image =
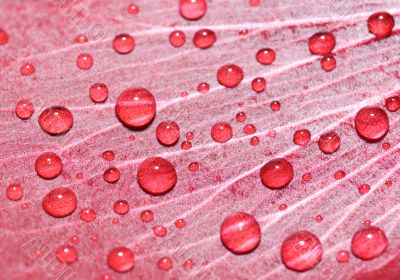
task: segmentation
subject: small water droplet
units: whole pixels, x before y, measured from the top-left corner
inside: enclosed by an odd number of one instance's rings
[[[133,252],[129,249],[125,247],[118,247],[111,250],[108,255],[107,262],[109,267],[114,270],[118,272],[127,272],[133,269],[135,261],[135,256]]]
[[[311,269],[321,261],[323,250],[319,238],[310,232],[306,231],[300,231],[293,234],[286,238],[282,244],[281,249],[281,257],[282,261],[286,267],[292,270],[302,272]]]
[[[89,90],[89,94],[92,101],[96,103],[101,103],[106,101],[108,97],[109,92],[108,88],[105,84],[101,83],[96,83],[92,85]]]
[[[338,134],[337,133],[332,131],[333,132],[329,132],[320,136],[318,143],[320,150],[326,154],[331,154],[335,152],[340,148],[341,140]]]
[[[193,267],[194,263],[195,262],[191,259],[187,259],[184,263],[183,265],[185,269],[191,269]]]
[[[118,200],[114,203],[113,207],[113,211],[117,214],[121,215],[125,215],[130,211],[130,207],[128,202],[125,200]]]
[[[337,252],[336,259],[338,263],[345,263],[349,262],[350,256],[348,251],[346,250],[342,250]]]
[[[302,176],[302,180],[305,182],[307,182],[311,180],[312,178],[312,174],[308,172],[304,173]]]
[[[89,54],[83,53],[85,54],[80,54],[77,58],[76,63],[77,67],[82,70],[88,70],[92,67],[93,63],[93,59],[91,55]]]
[[[316,222],[319,223],[323,221],[323,216],[319,215],[318,214],[315,218]]]
[[[361,230],[354,234],[351,244],[351,250],[354,255],[359,258],[365,260],[370,260],[375,258],[383,254],[388,246],[388,241],[384,232],[382,229],[375,227],[365,229]]]
[[[270,107],[272,111],[279,111],[281,107],[281,105],[279,101],[273,101],[270,103]]]
[[[77,244],[81,241],[80,240],[78,236],[72,236],[70,239],[71,243],[76,244]]]
[[[165,237],[167,234],[167,230],[164,226],[160,225],[155,225],[152,229],[154,233],[157,237]]]
[[[154,213],[150,210],[145,210],[141,212],[140,217],[142,221],[147,223],[153,221],[154,217]]]
[[[213,140],[220,143],[224,143],[228,141],[232,138],[233,134],[232,128],[228,123],[224,122],[220,122],[213,125],[211,131],[211,136]]]
[[[365,107],[360,109],[356,115],[355,120],[355,128],[357,132],[361,138],[368,142],[375,142],[379,141],[385,137],[389,129],[389,120],[388,116],[384,110],[378,107]]]
[[[197,88],[198,92],[204,94],[209,92],[210,86],[208,83],[203,82],[199,84]]]
[[[201,18],[206,14],[207,10],[207,4],[206,0],[180,0],[179,5],[179,9],[180,15],[186,19],[191,20],[197,20]]]
[[[177,143],[180,137],[180,130],[179,126],[176,122],[172,121],[163,121],[157,126],[156,131],[156,137],[157,139],[162,145],[167,146],[171,146]]]
[[[175,226],[180,229],[184,228],[186,225],[186,221],[183,219],[179,219],[175,221]]]
[[[395,23],[394,17],[390,14],[387,12],[378,12],[373,14],[369,17],[367,22],[368,26],[369,32],[373,34],[379,39],[385,38],[390,36],[394,27]]]
[[[35,164],[35,169],[38,175],[43,178],[46,179],[53,179],[60,175],[60,172],[61,174],[63,168],[63,164],[61,158],[56,154],[51,152],[47,152],[42,154],[36,159]]]
[[[32,116],[34,112],[34,108],[32,103],[30,100],[24,99],[17,103],[15,110],[15,115],[16,113],[17,117],[23,120],[27,120],[28,119]]]
[[[221,241],[226,248],[232,252],[236,254],[243,254],[248,253],[252,251],[259,245],[261,238],[261,230],[259,224],[255,218],[249,214],[240,212],[231,215],[225,218],[221,225],[220,230],[220,237]]]
[[[294,144],[301,146],[304,146],[310,142],[311,138],[311,134],[309,130],[305,129],[300,129],[295,132],[293,136],[293,140]]]
[[[23,65],[20,69],[20,71],[21,75],[26,76],[32,75],[35,71],[35,68],[33,64],[27,63]]]
[[[186,139],[190,141],[194,139],[194,133],[192,132],[187,132],[186,135]]]
[[[217,38],[215,32],[209,29],[199,29],[195,34],[193,38],[193,44],[198,48],[203,49],[207,49],[209,48],[216,42]]]
[[[312,54],[325,56],[330,54],[335,47],[336,45],[336,41],[335,37],[332,33],[328,32],[320,32],[315,34],[311,37],[310,38],[308,43],[309,49]]]
[[[289,207],[285,204],[280,204],[278,208],[280,210],[278,211],[283,211],[287,209]]]
[[[154,97],[151,92],[146,89],[142,88],[131,88],[133,89],[128,89],[122,92],[118,98],[116,103],[115,110],[117,118],[126,126],[130,128],[139,128],[143,127],[147,125],[154,119],[156,112],[156,102]]]
[[[80,219],[86,222],[90,222],[95,220],[96,218],[96,213],[94,209],[90,208],[85,208],[80,211]]]
[[[197,162],[191,162],[188,167],[189,171],[194,172],[198,170],[199,168],[199,163]]]
[[[88,40],[87,36],[83,35],[79,35],[77,36],[76,36],[74,41],[77,43],[84,43],[88,42]]]
[[[184,32],[179,30],[174,30],[176,31],[171,32],[169,36],[169,41],[172,46],[176,48],[182,47],[185,43],[186,41],[186,37]]]
[[[261,168],[260,173],[260,177],[263,185],[271,189],[278,189],[282,188],[286,186],[290,183],[293,178],[294,173],[292,164],[288,161],[284,159],[278,158],[272,160],[268,162]]]
[[[391,146],[390,143],[385,142],[385,143],[382,144],[382,147],[385,151],[390,149]]]
[[[115,155],[113,151],[107,150],[108,151],[104,151],[102,154],[102,158],[107,161],[113,161],[115,157]]]
[[[269,48],[265,48],[261,49],[257,52],[256,57],[257,62],[263,65],[269,65],[273,63],[275,61],[276,57],[275,51]]]
[[[244,127],[243,132],[244,130],[245,135],[250,135],[256,133],[256,128],[254,124],[246,124]]]
[[[181,144],[181,149],[184,150],[188,150],[192,148],[192,145],[190,141],[183,141]]]
[[[259,5],[260,4],[260,0],[249,0],[249,5],[254,7]]]
[[[23,195],[23,189],[21,185],[19,184],[13,184],[9,186],[8,186],[6,191],[6,195],[8,199],[13,201],[17,201],[21,199],[22,199]]]
[[[336,171],[334,174],[334,178],[337,180],[343,179],[346,175],[346,172],[342,170],[338,170],[340,171]]]
[[[173,266],[173,260],[169,257],[162,257],[158,262],[158,267],[162,270],[166,271],[170,270]]]
[[[250,140],[250,144],[253,146],[257,146],[259,144],[260,140],[258,136],[253,136]]]
[[[266,80],[264,78],[260,77],[256,77],[255,80],[254,78],[251,85],[254,92],[259,93],[260,93],[265,90],[266,86]]]
[[[56,107],[51,107],[44,110],[40,115],[38,120],[39,124],[44,131],[51,135],[58,135],[63,134],[70,130],[73,125],[73,116],[71,112],[67,108],[63,107],[55,106]]]
[[[110,167],[103,173],[103,177],[106,182],[111,183],[116,183],[120,178],[121,173],[119,169],[115,167]]]
[[[177,174],[174,166],[168,161],[160,157],[150,157],[141,163],[138,169],[137,176],[137,180],[140,187],[145,191],[150,194],[155,195],[160,195],[170,191],[174,187],[177,182]]]
[[[116,52],[120,54],[127,54],[133,51],[135,47],[135,41],[133,37],[131,35],[127,34],[120,34],[115,37],[113,41],[113,47]]]
[[[75,262],[78,258],[78,254],[76,250],[73,246],[67,245],[63,245],[65,246],[61,246],[56,249],[56,256],[59,261],[64,263],[67,264],[71,264]]]
[[[321,67],[324,71],[328,72],[333,71],[336,67],[336,60],[334,56],[324,56],[321,60]]]
[[[73,213],[77,206],[77,198],[74,192],[68,188],[58,188],[51,191],[44,197],[42,202],[42,206],[46,213],[52,216],[57,218],[61,218],[69,215]]]
[[[392,112],[396,112],[400,107],[400,96],[392,96],[390,97],[385,99],[385,106],[388,111]]]
[[[133,15],[137,14],[137,12],[138,14],[140,10],[139,6],[135,5],[136,4],[133,4],[129,5],[127,10],[129,11],[127,12]]]
[[[239,122],[244,122],[246,119],[246,114],[244,112],[240,112],[236,114],[236,120]]]
[[[4,29],[0,28],[0,45],[3,45],[7,43],[9,39],[9,37],[7,33]]]
[[[229,65],[225,65],[219,68],[217,75],[218,82],[222,85],[228,88],[233,88],[239,85],[242,80],[243,80],[244,76],[244,74],[241,67],[240,67],[236,65],[233,64]]]

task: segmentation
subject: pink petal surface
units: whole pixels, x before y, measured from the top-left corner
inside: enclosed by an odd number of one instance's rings
[[[81,1],[77,4],[60,6],[59,1],[20,1],[2,0],[0,25],[9,35],[9,43],[0,47],[0,86],[1,98],[0,125],[1,159],[0,178],[4,196],[0,199],[1,275],[6,279],[53,279],[61,275],[60,269],[49,273],[47,263],[35,255],[35,243],[52,258],[60,245],[67,244],[72,236],[79,236],[80,242],[74,245],[78,253],[78,260],[63,270],[80,279],[100,279],[104,273],[117,279],[367,279],[395,279],[399,272],[399,199],[400,112],[389,113],[390,129],[384,140],[373,144],[364,142],[354,130],[354,116],[360,108],[369,105],[383,105],[384,99],[400,91],[399,80],[400,46],[397,26],[390,38],[378,41],[368,32],[366,21],[373,12],[387,10],[399,21],[400,3],[396,0],[374,1],[299,1],[285,0],[261,1],[260,6],[252,7],[244,0],[227,1],[219,0],[208,1],[208,12],[200,21],[187,21],[178,14],[178,0],[135,1],[141,12],[134,15],[128,13],[129,1]],[[157,116],[146,130],[130,131],[115,118],[114,106],[120,92],[131,87],[144,87],[151,91],[157,100]],[[249,212],[256,218],[262,230],[261,243],[253,253],[237,256],[226,250],[219,239],[219,227],[224,218],[234,212]],[[310,231],[320,238],[324,251],[322,261],[314,269],[301,273],[290,271],[280,261],[280,246],[285,237],[298,230]],[[172,191],[160,197],[149,196],[138,185],[135,177],[139,164],[149,156],[163,156],[175,165],[179,181]],[[383,255],[371,261],[362,261],[351,255],[349,264],[336,263],[336,252],[350,249],[351,237],[367,219],[384,230],[390,245]],[[259,177],[259,169],[268,161],[279,156],[290,160],[294,168],[294,177],[290,185],[280,191],[264,188]],[[58,220],[46,214],[41,207],[42,199],[49,191],[60,187],[70,187],[78,196],[78,209],[70,216]],[[310,55],[307,45],[308,38],[317,31],[332,31],[336,37],[336,69],[328,73],[321,69],[319,57]],[[74,115],[74,125],[67,134],[55,137],[44,133],[37,122],[38,115],[49,106],[66,106]],[[36,158],[45,151],[58,152],[64,164],[62,175],[48,182],[36,175],[34,168]],[[128,273],[118,274],[107,267],[107,253],[119,246],[129,247],[135,254],[135,268]],[[166,119],[179,123],[181,134],[180,142],[171,148],[160,145],[155,136],[156,125]],[[216,71],[225,64],[241,65],[245,77],[237,88],[227,89],[217,83]],[[341,147],[335,154],[325,155],[318,148],[319,135],[334,130],[341,136]],[[191,39],[196,31],[203,28],[215,30],[218,39],[210,49],[201,50],[192,45]],[[135,51],[126,55],[118,55],[111,46],[114,36],[126,32],[135,37]],[[211,126],[220,121],[229,122],[233,129],[233,138],[224,144],[214,142],[210,136]],[[89,87],[97,82],[106,83],[110,96],[104,104],[94,104],[89,97]],[[14,115],[15,106],[21,99],[30,99],[36,109],[31,119],[23,122]],[[266,46],[275,49],[276,59],[272,65],[264,66],[256,62],[255,53]],[[12,184],[22,184],[25,196],[18,202],[10,201],[5,197],[6,187]],[[293,145],[293,133],[306,127],[312,134],[311,142],[304,147]],[[169,42],[169,34],[176,29],[184,31],[188,41],[182,48],[173,48]],[[76,68],[76,59],[82,52],[92,55],[94,63],[90,70],[83,71]],[[244,135],[243,124],[236,122],[235,115],[241,111],[247,114],[246,123],[253,123],[258,130],[252,135]],[[119,168],[122,176],[116,184],[104,182],[103,171],[112,166]],[[256,76],[267,79],[267,91],[258,95],[251,90],[251,82]],[[132,208],[126,216],[113,213],[113,203],[120,199],[127,200]],[[95,221],[87,223],[79,219],[79,210],[92,207],[98,216]],[[97,40],[79,20],[98,24],[103,38]],[[175,266],[169,271],[160,270],[156,263],[164,256],[172,257]],[[186,132],[194,132],[193,149],[181,150],[180,145]],[[155,237],[151,228],[158,223],[168,228],[168,235],[163,238]],[[139,214],[148,208],[156,214],[153,223],[142,223]],[[35,74],[23,77],[19,71],[24,62],[34,64]],[[197,93],[197,85],[202,82],[210,83],[210,91],[205,94]],[[111,163],[101,159],[105,150],[115,151],[115,160]],[[89,43],[74,44],[75,36],[88,34]],[[366,182],[372,190],[361,196],[356,188]],[[275,100],[281,101],[281,111],[273,112],[268,105]],[[200,162],[199,171],[191,172],[187,166],[192,162]],[[334,174],[338,169],[347,172],[344,178],[335,181]],[[183,229],[177,229],[173,223],[184,218],[187,224]],[[188,258],[196,263],[188,271],[183,265]],[[253,147],[249,140],[254,136],[260,137],[260,143]],[[301,176],[308,171],[313,178],[305,183]],[[389,150],[382,149],[383,141],[392,144]],[[281,203],[289,206],[283,212],[277,208]],[[319,224],[314,220],[317,214],[324,218]],[[180,97],[183,91],[189,92],[188,98]],[[248,30],[248,35],[238,35],[242,30]],[[78,173],[83,173],[83,179],[75,178]]]

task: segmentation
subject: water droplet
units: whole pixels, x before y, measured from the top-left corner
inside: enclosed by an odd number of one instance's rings
[[[8,186],[6,191],[6,195],[9,200],[16,201],[20,200],[23,196],[23,189],[21,185],[17,184],[13,184],[9,186]]]
[[[88,70],[92,67],[93,63],[93,59],[91,55],[89,54],[87,54],[83,53],[85,54],[80,54],[77,58],[76,63],[77,67],[82,70]]]
[[[180,0],[179,5],[179,9],[180,15],[186,19],[191,20],[197,20],[203,17],[207,11],[207,4],[206,0]]]
[[[243,254],[248,253],[252,251],[259,245],[261,238],[261,230],[259,224],[255,218],[249,214],[240,212],[239,213],[235,213],[225,218],[221,225],[220,230],[220,237],[221,241],[226,248],[232,252],[236,254]]]
[[[147,125],[152,121],[155,116],[156,112],[156,102],[154,97],[151,92],[146,89],[142,88],[131,88],[133,89],[128,89],[121,93],[117,100],[115,110],[117,118],[126,126],[130,128],[139,128],[143,127]]]
[[[142,221],[147,223],[153,221],[154,217],[154,213],[150,210],[143,210],[145,211],[141,212],[140,217]]]
[[[191,269],[193,267],[194,263],[195,262],[191,259],[187,259],[184,263],[183,265],[185,269]]]
[[[181,144],[181,149],[186,150],[190,150],[188,149],[192,148],[192,146],[191,142],[187,141],[183,141]]]
[[[308,172],[304,173],[302,176],[302,180],[305,182],[307,182],[311,180],[312,178],[312,174]]]
[[[390,143],[385,142],[385,143],[382,144],[382,147],[385,151],[390,149],[391,146]]]
[[[96,218],[96,213],[94,209],[90,208],[85,208],[80,211],[80,219],[86,222],[90,222],[95,220]]]
[[[193,38],[193,43],[197,48],[204,49],[210,48],[215,42],[217,38],[215,32],[209,29],[199,29],[195,34]]]
[[[345,263],[349,262],[350,256],[348,251],[346,250],[342,250],[337,252],[336,259],[338,263]]]
[[[59,261],[67,264],[71,264],[73,263],[78,259],[78,255],[76,250],[73,246],[67,245],[63,245],[65,246],[61,246],[56,249],[56,256]]]
[[[41,127],[44,131],[51,135],[56,135],[63,134],[70,130],[73,125],[73,116],[71,112],[67,108],[55,106],[56,107],[51,107],[44,110],[40,115],[38,120]]]
[[[192,132],[187,132],[186,135],[186,139],[190,141],[194,139],[194,133]]]
[[[32,75],[35,71],[35,69],[34,65],[30,64],[31,63],[27,63],[23,65],[20,69],[20,71],[21,75],[26,76]]]
[[[186,37],[183,31],[178,30],[174,30],[176,31],[171,32],[169,36],[169,41],[172,46],[176,48],[182,47],[185,43],[186,41]]]
[[[336,43],[336,41],[335,37],[332,33],[328,32],[320,32],[315,34],[311,37],[310,38],[308,43],[309,49],[312,54],[325,56],[330,54],[335,47]]]
[[[109,150],[105,151],[102,154],[103,159],[107,161],[111,161],[114,160],[115,156],[114,152]]]
[[[252,124],[247,124],[245,125],[243,130],[244,130],[245,135],[250,135],[256,133],[256,127]]]
[[[311,134],[309,130],[305,129],[299,129],[301,130],[297,130],[294,134],[293,139],[294,144],[302,146],[304,146],[310,142],[311,138]]]
[[[272,160],[268,162],[261,168],[260,173],[261,180],[263,185],[271,189],[278,189],[282,188],[286,186],[290,183],[293,178],[293,167],[291,163],[284,159],[278,158]]]
[[[243,80],[244,76],[243,72],[241,68],[241,67],[231,64],[233,65],[225,65],[219,68],[217,75],[218,82],[222,85],[228,88],[233,88],[239,85],[242,80]]]
[[[106,101],[107,100],[109,91],[107,86],[105,84],[101,83],[96,83],[92,85],[89,90],[89,94],[92,101],[96,103],[101,103]]]
[[[289,207],[285,204],[280,204],[278,208],[280,211],[283,211],[287,209]]]
[[[34,112],[34,108],[33,105],[30,100],[24,99],[17,103],[15,110],[15,115],[16,113],[17,117],[23,120],[27,120],[28,119],[32,116]]]
[[[351,244],[351,250],[354,255],[359,258],[365,260],[370,260],[375,258],[379,256],[384,253],[384,252],[388,246],[388,241],[384,232],[382,229],[375,227],[365,229],[361,230],[354,234]]]
[[[342,170],[338,170],[340,171],[336,171],[334,174],[334,178],[337,180],[343,179],[346,175],[346,172]]]
[[[9,39],[9,37],[6,31],[5,30],[0,28],[0,45],[3,45],[7,43]]]
[[[135,41],[133,37],[131,35],[127,34],[120,34],[115,37],[113,41],[113,47],[116,52],[120,54],[127,54],[133,51],[135,47]]]
[[[179,126],[176,122],[172,121],[163,121],[157,126],[156,131],[156,137],[159,142],[163,145],[167,146],[171,146],[177,143],[180,137],[180,130]]]
[[[371,221],[370,220],[366,220],[363,222],[363,226],[368,228],[369,227],[371,226]]]
[[[316,222],[319,223],[323,221],[323,216],[319,215],[318,214],[315,218]]]
[[[127,214],[130,210],[130,208],[129,203],[125,200],[117,200],[114,204],[113,206],[113,210],[116,214],[123,215]]]
[[[111,183],[116,183],[120,178],[121,173],[119,169],[115,167],[110,167],[103,173],[103,177],[106,182]]]
[[[394,17],[390,14],[387,12],[378,12],[371,15],[368,19],[368,26],[369,32],[373,34],[378,38],[380,39],[385,38],[390,36],[394,27],[395,23]]]
[[[46,179],[53,179],[60,175],[61,171],[62,173],[63,166],[61,158],[56,154],[51,152],[47,152],[42,154],[36,159],[35,165],[35,169],[38,175],[43,178]]]
[[[188,167],[189,171],[193,172],[198,170],[199,168],[199,163],[197,162],[191,162]]]
[[[127,272],[133,269],[135,261],[135,256],[133,252],[129,249],[125,247],[118,247],[111,250],[108,255],[107,262],[109,267],[114,270],[118,272]]]
[[[252,6],[258,6],[260,4],[260,0],[249,0],[249,5]]]
[[[76,36],[74,41],[77,43],[84,43],[88,42],[88,40],[87,36],[83,35],[79,35],[77,36]]]
[[[170,270],[173,266],[173,260],[169,257],[162,257],[158,262],[158,267],[162,270],[166,271]]]
[[[133,15],[139,13],[140,9],[139,6],[135,5],[136,4],[132,4],[128,6],[128,13],[132,14]]]
[[[233,134],[232,128],[228,123],[224,122],[220,122],[213,125],[211,131],[211,136],[213,140],[220,143],[224,143],[228,141],[232,138]]]
[[[244,112],[240,112],[236,114],[236,120],[239,122],[244,122],[246,119],[246,114]]]
[[[301,231],[293,234],[286,238],[282,244],[281,249],[281,257],[282,261],[286,267],[292,270],[301,272],[308,270],[312,268],[319,263],[322,257],[323,250],[319,239],[315,235],[310,232],[306,231]]]
[[[167,234],[167,230],[164,226],[160,225],[155,225],[152,229],[154,233],[157,237],[165,237]]]
[[[73,244],[77,244],[81,241],[80,240],[78,236],[74,236],[70,238],[70,240]]]
[[[270,103],[270,107],[272,111],[279,111],[281,107],[281,105],[279,101],[273,101]]]
[[[150,194],[155,195],[160,195],[165,193],[171,190],[175,185],[177,181],[177,174],[174,166],[168,161],[160,157],[152,157],[147,159],[141,163],[138,169],[137,175],[137,179],[138,183],[143,190]]]
[[[275,60],[276,56],[275,51],[269,48],[265,48],[261,49],[257,52],[256,57],[257,62],[264,65],[268,65],[272,64]]]
[[[266,80],[264,78],[260,77],[256,77],[252,82],[252,85],[251,85],[254,92],[259,93],[260,93],[265,90],[266,86]]]
[[[183,219],[179,219],[175,221],[175,226],[180,229],[184,228],[186,225],[186,221]]]
[[[69,215],[73,213],[77,206],[77,198],[74,192],[68,188],[58,188],[51,191],[44,197],[42,202],[42,206],[46,213],[52,216],[57,218],[61,218]]]
[[[320,136],[318,143],[320,150],[326,154],[331,154],[335,152],[339,149],[341,142],[341,140],[337,133],[332,131],[332,132],[327,133]]]
[[[258,145],[260,141],[259,137],[255,136],[251,138],[250,141],[251,145],[254,146]]]
[[[331,56],[324,56],[321,60],[321,67],[324,71],[329,72],[335,69],[336,67],[336,61],[335,57]]]
[[[387,133],[389,129],[389,120],[388,116],[384,110],[378,107],[365,107],[360,109],[356,115],[355,120],[355,128],[360,137],[362,137],[365,141],[370,142],[376,142],[384,138]]]
[[[197,88],[198,92],[204,94],[204,93],[208,93],[210,88],[210,85],[207,83],[203,82],[199,84]]]
[[[392,112],[396,112],[400,107],[400,96],[392,96],[390,97],[385,99],[385,106],[388,111]]]

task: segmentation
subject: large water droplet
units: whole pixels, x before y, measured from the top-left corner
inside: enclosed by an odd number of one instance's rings
[[[242,70],[239,66],[233,64],[231,65],[225,65],[219,68],[217,75],[218,82],[222,85],[228,88],[233,88],[239,85],[242,80],[243,80],[244,76],[244,74]]]
[[[46,109],[40,114],[39,119],[39,124],[44,131],[51,135],[57,135],[65,133],[70,130],[73,125],[73,116],[71,112],[67,108],[63,107],[51,107]]]
[[[378,12],[371,15],[368,19],[368,26],[369,32],[373,34],[378,38],[380,39],[385,38],[391,35],[393,29],[395,24],[395,21],[393,16],[387,12]]]
[[[175,185],[177,181],[177,176],[175,168],[170,162],[162,158],[158,157],[152,157],[147,159],[141,163],[138,169],[137,176],[138,183],[141,188],[145,191],[153,195],[160,195],[165,193],[171,190]]]
[[[292,164],[288,161],[284,159],[278,158],[272,160],[268,162],[261,168],[260,173],[261,180],[264,185],[265,186],[271,189],[278,189],[282,188],[286,186],[290,183],[293,178],[294,173]]]
[[[308,270],[312,268],[319,263],[322,257],[323,250],[319,239],[315,235],[310,232],[306,231],[301,231],[293,234],[286,238],[282,244],[281,249],[281,257],[282,261],[286,267],[292,270],[299,271],[299,272]]]
[[[217,142],[222,143],[229,141],[232,138],[233,134],[232,128],[228,123],[224,122],[220,122],[213,125],[211,131],[211,136],[213,140]]]
[[[364,260],[370,260],[379,256],[384,253],[384,252],[388,246],[388,241],[384,232],[382,229],[375,227],[364,229],[355,233],[352,239],[351,246],[352,253],[357,257]]]
[[[74,192],[68,188],[57,188],[48,193],[43,199],[42,204],[43,209],[51,216],[59,218],[67,216],[73,213],[77,206],[77,198]]]
[[[261,238],[261,230],[259,224],[254,217],[249,214],[240,212],[231,215],[225,218],[220,228],[220,237],[221,241],[226,248],[232,252],[236,254],[243,254],[248,253],[252,251],[259,245]]]
[[[109,267],[114,270],[118,272],[127,272],[133,269],[135,261],[135,256],[133,252],[129,249],[125,247],[118,247],[111,250],[108,255],[107,262]]]
[[[315,34],[311,37],[310,38],[308,43],[309,49],[312,54],[321,55],[325,56],[330,54],[335,47],[336,43],[336,41],[335,37],[332,33],[328,32],[321,32]]]
[[[179,5],[179,11],[182,17],[189,20],[197,20],[204,16],[207,11],[207,4],[206,0],[180,0]]]
[[[63,168],[62,160],[61,159],[57,154],[51,152],[47,152],[42,154],[36,159],[35,165],[35,169],[38,175],[43,178],[46,179],[53,179],[57,177],[61,172]]]
[[[356,115],[355,120],[355,128],[358,134],[365,140],[369,142],[375,142],[379,141],[384,138],[387,133],[389,129],[389,120],[388,116],[384,110],[378,107],[365,107],[360,109]]]
[[[151,92],[146,89],[142,88],[131,88],[133,89],[128,89],[121,93],[117,100],[115,110],[117,118],[126,126],[130,128],[140,128],[149,124],[153,119],[156,113],[156,102],[154,97]]]

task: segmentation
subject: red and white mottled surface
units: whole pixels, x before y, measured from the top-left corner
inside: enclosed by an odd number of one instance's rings
[[[115,279],[394,279],[400,274],[399,257],[399,220],[400,112],[389,113],[390,130],[384,141],[392,145],[386,152],[379,143],[369,144],[360,139],[353,127],[354,117],[359,108],[372,104],[382,106],[383,99],[399,91],[400,61],[398,25],[392,37],[377,42],[368,32],[366,20],[374,11],[387,10],[400,22],[400,2],[396,0],[328,1],[261,0],[260,6],[251,7],[246,0],[210,0],[207,14],[199,21],[186,21],[178,14],[178,0],[136,0],[141,12],[133,16],[126,11],[131,0],[77,1],[73,9],[82,11],[71,19],[70,11],[53,0],[1,0],[0,26],[11,35],[8,44],[0,47],[0,162],[1,196],[0,201],[0,279],[55,279],[46,270],[46,264],[29,255],[36,253],[23,249],[26,242],[39,239],[46,244],[50,260],[58,246],[68,243],[72,236],[78,235],[81,243],[73,245],[78,251],[78,260],[68,267],[80,279],[100,279],[104,273]],[[142,131],[129,131],[115,118],[114,107],[118,95],[128,87],[145,87],[153,93],[157,101],[157,115],[151,126]],[[219,228],[224,216],[241,211],[252,213],[262,227],[262,243],[253,253],[238,256],[226,250],[219,240]],[[280,259],[280,246],[285,237],[297,230],[308,230],[318,236],[323,246],[323,260],[313,269],[302,274],[285,269]],[[146,157],[158,155],[168,159],[176,166],[178,182],[173,191],[159,197],[150,196],[141,190],[135,179],[138,166]],[[361,261],[352,255],[348,264],[338,264],[335,259],[339,250],[349,250],[351,238],[367,218],[384,230],[390,245],[383,255],[371,261]],[[259,168],[274,157],[284,157],[293,163],[294,180],[284,190],[269,190],[260,183]],[[56,187],[70,187],[78,196],[78,208],[72,215],[61,219],[52,218],[43,211],[41,201],[45,194]],[[52,105],[66,106],[74,114],[74,127],[65,135],[55,138],[43,132],[36,121],[40,112]],[[319,57],[310,55],[306,42],[314,32],[334,31],[337,42],[336,50],[337,68],[329,74],[321,70]],[[37,156],[46,151],[58,152],[64,163],[63,173],[55,180],[47,181],[35,175],[34,164]],[[136,253],[135,269],[127,274],[114,273],[107,265],[107,253],[116,246],[126,246]],[[165,120],[175,120],[181,128],[181,140],[176,146],[167,148],[159,144],[155,136],[156,125]],[[229,63],[240,65],[246,76],[236,89],[227,89],[217,84],[216,73],[219,67]],[[334,129],[343,140],[339,151],[331,155],[323,155],[316,142],[320,134]],[[216,31],[218,39],[212,48],[205,50],[196,49],[191,42],[194,33],[202,27]],[[82,44],[73,43],[76,36],[87,31],[78,21],[88,19],[99,24],[103,39]],[[135,50],[127,55],[119,55],[112,49],[112,39],[119,33],[130,33],[136,40]],[[220,121],[230,122],[235,136],[225,144],[215,143],[210,136],[211,125]],[[243,123],[236,122],[235,115],[241,111],[247,112],[247,122],[256,125],[261,144],[253,147],[243,132]],[[102,105],[94,104],[89,97],[89,87],[98,81],[107,84],[110,92],[108,100]],[[36,111],[30,120],[22,121],[14,115],[15,104],[25,97],[32,100]],[[255,61],[255,52],[264,47],[273,48],[278,56],[272,66],[262,66]],[[313,141],[305,147],[294,146],[292,133],[301,128],[310,129]],[[24,187],[24,198],[18,202],[9,201],[5,196],[6,186],[18,182]],[[174,27],[184,31],[188,40],[182,48],[173,48],[167,40]],[[93,55],[94,65],[89,71],[78,70],[75,60],[81,52]],[[111,165],[121,169],[121,179],[115,184],[105,183],[102,174]],[[117,199],[127,199],[132,208],[128,215],[119,217],[111,209]],[[256,75],[267,78],[267,91],[257,96],[251,89],[251,81]],[[95,209],[98,218],[90,224],[79,220],[79,210],[88,207]],[[175,266],[167,273],[157,267],[158,259],[170,255]],[[188,131],[194,131],[193,149],[181,151],[180,144]],[[155,221],[146,225],[138,216],[145,208],[155,212]],[[151,227],[157,224],[167,226],[168,234],[163,238],[154,237]],[[32,63],[37,71],[31,76],[21,76],[19,69],[25,63]],[[100,158],[104,150],[114,150],[117,158],[111,163]],[[356,188],[363,183],[371,184],[371,191],[361,197]],[[196,93],[197,85],[202,82],[211,84],[208,94]],[[273,112],[268,106],[273,99],[281,101],[281,111]],[[187,221],[186,228],[177,229],[173,222],[181,217]],[[335,180],[332,174],[342,169],[348,174],[342,180]],[[187,271],[182,265],[189,257],[195,261],[193,268]],[[190,172],[187,165],[194,161],[201,163],[198,171]],[[312,172],[312,180],[304,183],[301,178],[305,172]],[[272,128],[277,132],[275,139],[267,136]],[[287,210],[279,211],[278,204],[288,204]],[[323,222],[315,222],[315,215],[323,215]],[[184,90],[190,94],[186,99],[179,96]],[[249,34],[239,37],[239,31],[246,29]],[[113,224],[112,218],[119,218],[119,224]],[[390,187],[384,185],[387,180],[393,181]],[[81,171],[83,180],[74,176]],[[28,209],[20,208],[26,202]],[[128,140],[133,134],[136,141]]]

